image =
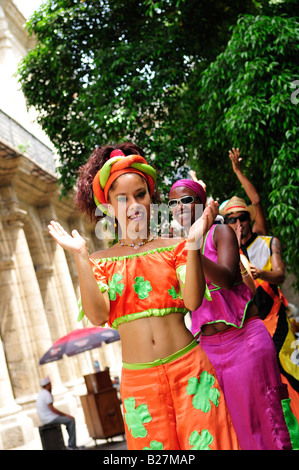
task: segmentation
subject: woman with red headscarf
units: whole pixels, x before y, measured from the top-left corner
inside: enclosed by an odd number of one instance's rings
[[[242,282],[238,242],[234,232],[228,225],[213,224],[204,237],[201,249],[203,267],[210,296],[205,297],[200,307],[192,312],[191,332],[196,336],[200,333],[200,344],[213,364],[225,397],[242,450],[283,450],[298,449],[298,423],[291,412],[286,384],[282,384],[273,342],[264,325],[258,317],[258,312],[252,301],[252,295],[249,288]],[[182,179],[173,184],[169,194],[169,205],[175,218],[190,235],[190,227],[196,220],[196,205],[205,210],[206,194],[202,186],[194,181]]]
[[[187,240],[177,240],[151,237],[149,219],[155,186],[156,172],[145,160],[140,149],[132,144],[124,144],[116,147],[109,146],[98,148],[81,170],[78,183],[77,203],[79,207],[94,218],[97,206],[104,214],[115,215],[118,224],[119,242],[107,249],[88,255],[85,241],[75,230],[69,236],[60,225],[52,221],[49,227],[50,233],[61,246],[73,254],[78,270],[83,311],[94,325],[102,325],[107,322],[112,328],[118,328],[122,344],[123,366],[121,384],[121,391],[128,449],[176,450],[181,449],[239,449],[239,444],[218,381],[211,363],[184,323],[184,314],[200,306],[205,292],[205,284],[199,251],[188,249],[199,241],[212,222],[216,211],[216,205],[210,206],[199,221],[192,226]]]

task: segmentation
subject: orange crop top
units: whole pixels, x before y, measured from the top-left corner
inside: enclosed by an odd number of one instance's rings
[[[110,314],[108,325],[116,329],[122,323],[131,321],[139,318],[153,316],[162,316],[174,312],[187,313],[180,290],[178,275],[184,284],[185,278],[187,254],[186,241],[184,240],[177,244],[167,247],[160,247],[149,251],[118,257],[95,259],[90,258],[91,265],[96,279],[102,292],[108,291],[110,302]],[[78,320],[82,319],[84,313],[81,308]]]

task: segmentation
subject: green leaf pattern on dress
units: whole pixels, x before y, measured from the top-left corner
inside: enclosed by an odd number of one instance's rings
[[[119,284],[119,282],[122,278],[123,280],[123,275],[119,274],[120,273],[115,273],[112,278],[113,279],[108,281],[109,289],[109,297],[111,301],[116,300],[116,294],[120,294],[118,295],[121,296],[124,288],[125,287],[123,283]]]
[[[218,407],[220,393],[217,388],[212,388],[215,382],[215,378],[205,370],[200,376],[200,381],[195,377],[191,377],[188,382],[187,391],[187,395],[194,395],[192,402],[195,409],[200,410],[207,414],[211,409],[211,402]],[[148,432],[144,424],[148,423],[153,420],[146,404],[142,404],[136,407],[134,397],[130,397],[124,400],[125,412],[125,420],[129,430],[134,438],[145,438]],[[206,428],[199,434],[197,430],[192,432],[189,439],[189,443],[194,450],[210,450],[209,446],[213,440],[213,437]],[[136,276],[133,287],[140,300],[147,299],[152,289],[150,282],[141,276]],[[124,277],[120,274],[116,272],[108,282],[109,288],[109,296],[110,300],[116,300],[117,294],[121,296],[125,286],[120,282]],[[163,443],[152,440],[149,447],[144,447],[144,450],[163,450]],[[181,296],[181,292],[177,293],[173,285],[168,291],[174,300]],[[185,266],[181,266],[177,271],[183,283],[185,280]]]
[[[193,431],[190,436],[189,440],[189,444],[194,447],[191,447],[191,450],[211,450],[209,446],[212,442],[213,441],[213,437],[207,429],[203,429],[200,435],[197,431]]]
[[[146,404],[141,404],[135,408],[135,397],[130,397],[124,400],[124,404],[126,412],[125,413],[125,417],[126,423],[134,438],[141,437],[141,438],[146,437],[147,433],[147,429],[145,428],[144,424],[150,422],[152,418],[149,412]]]
[[[134,289],[138,296],[140,300],[146,299],[149,295],[149,292],[153,291],[152,290],[152,285],[151,287],[150,281],[146,280],[141,276],[137,276],[135,279],[135,283],[133,286]]]
[[[188,381],[186,391],[189,396],[193,395],[192,404],[195,409],[207,413],[212,409],[211,402],[218,408],[219,404],[220,391],[214,387],[215,381],[215,377],[206,371],[202,371],[199,381],[196,377],[191,377]],[[124,400],[125,414],[125,420],[129,430],[134,438],[145,438],[148,434],[145,424],[153,420],[146,404],[141,404],[136,407],[135,397],[130,397]],[[189,435],[189,443],[192,450],[211,450],[210,446],[214,439],[212,434],[206,428],[201,431],[195,430]],[[145,446],[142,450],[164,450],[163,442],[155,440],[150,440],[150,447]]]
[[[150,442],[150,447],[144,447],[143,450],[163,450],[163,445],[162,443],[155,440]]]
[[[210,374],[206,371],[203,371],[200,376],[200,382],[196,377],[192,377],[188,380],[187,393],[189,395],[194,395],[192,402],[195,409],[199,409],[206,413],[211,410],[211,402],[218,407],[219,405],[219,399],[220,393],[217,388],[212,388],[215,382],[214,376]]]
[[[171,289],[168,290],[169,295],[175,300],[178,298],[178,295],[176,291],[174,286],[172,286]]]

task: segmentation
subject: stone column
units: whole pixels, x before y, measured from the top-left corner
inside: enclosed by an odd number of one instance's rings
[[[36,336],[40,335],[33,324],[31,315],[35,308],[40,308],[40,318],[43,318],[43,309],[36,278],[34,283],[34,271],[33,266],[28,270],[28,249],[23,230],[23,220],[26,216],[26,212],[18,210],[15,205],[7,203],[2,211],[0,225],[0,316],[1,338],[0,365],[0,449],[6,449],[21,445],[33,439],[33,422],[20,405],[25,405],[34,403],[39,386],[38,379],[38,350],[36,346]],[[24,275],[34,293],[32,301],[26,297],[27,291]],[[43,325],[43,331],[47,332],[47,325]]]
[[[45,345],[51,341],[43,304],[38,284],[23,228],[23,220],[26,216],[26,212],[14,207],[9,213],[2,216],[3,225],[2,236],[2,243],[6,245],[8,252],[12,258],[11,268],[2,273],[1,291],[0,296],[6,313],[1,320],[1,332],[4,343],[7,362],[15,397],[21,401],[34,395],[38,390],[38,360],[45,351]]]
[[[47,323],[50,331],[51,341],[48,346],[50,347],[53,342],[67,333],[64,322],[63,313],[60,307],[59,300],[57,295],[55,283],[53,278],[54,274],[54,270],[53,267],[47,266],[39,266],[36,273],[42,297],[47,319]],[[63,359],[56,362],[59,372],[60,377],[62,382],[66,382],[71,381],[75,373],[72,366]],[[42,375],[47,375],[46,370],[50,364],[55,364],[53,363],[49,363],[46,365],[41,365],[40,368],[43,372]],[[47,348],[43,349],[45,353]]]
[[[25,227],[25,232],[29,246],[37,280],[43,304],[47,324],[50,334],[50,341],[44,345],[43,353],[57,340],[69,332],[65,321],[64,312],[61,305],[55,279],[55,267],[52,259],[48,252],[47,240],[49,236],[48,231],[44,226],[43,221],[37,220],[30,211],[30,216],[28,216]],[[50,365],[56,364],[59,371],[60,378],[63,383],[71,381],[76,374],[75,370],[72,364],[68,364],[64,359],[54,362],[39,366],[41,375],[48,375],[46,372]],[[53,381],[53,388],[57,391],[57,381]]]
[[[7,415],[20,411],[21,407],[16,403],[13,395],[13,391],[11,386],[8,369],[7,367],[4,348],[4,344],[0,336],[0,418]],[[11,267],[13,263],[12,258],[1,256],[0,263],[0,280],[6,277],[5,272],[7,268]],[[0,306],[0,318],[2,319],[6,317],[6,306],[1,301]]]
[[[77,295],[75,291],[67,260],[66,253],[48,233],[47,226],[51,220],[58,220],[53,205],[48,205],[39,209],[40,220],[44,229],[44,238],[47,249],[48,256],[53,270],[52,286],[52,290],[55,294],[57,309],[61,311],[61,315],[64,326],[64,335],[83,326],[77,322],[78,310]],[[73,383],[76,378],[82,379],[82,374],[86,373],[90,373],[90,362],[86,356],[81,354],[73,358],[73,360],[65,360],[69,368],[71,363],[76,371],[72,376],[71,380]],[[65,226],[64,221],[60,222]]]

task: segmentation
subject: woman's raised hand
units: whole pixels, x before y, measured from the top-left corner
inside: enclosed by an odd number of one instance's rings
[[[202,216],[194,222],[190,229],[188,237],[188,241],[192,243],[195,250],[201,247],[203,237],[213,224],[215,219],[218,214],[219,206],[217,201],[212,200],[209,204],[204,210]]]
[[[61,225],[57,222],[51,221],[48,227],[50,235],[54,238],[61,247],[75,255],[85,250],[87,245],[86,242],[76,230],[72,231],[71,235],[67,233]]]

